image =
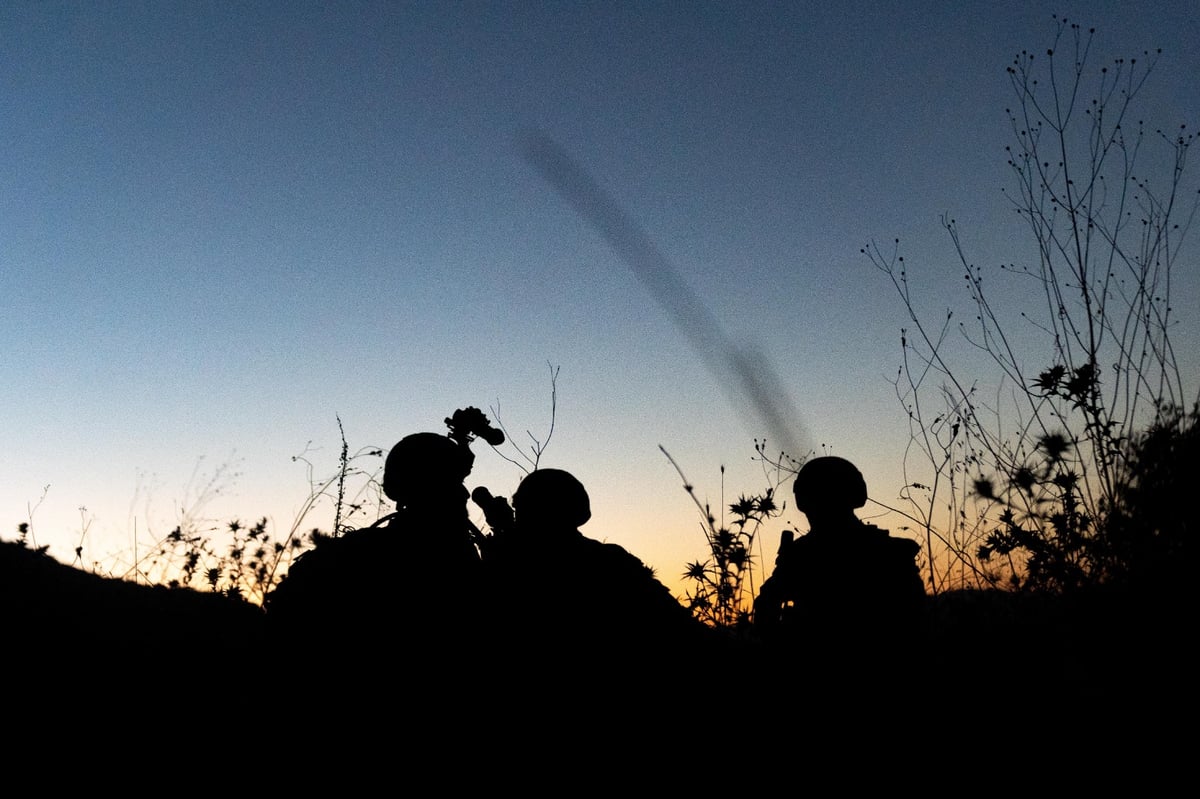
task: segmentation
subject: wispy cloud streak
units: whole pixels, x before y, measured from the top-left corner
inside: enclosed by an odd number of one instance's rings
[[[807,435],[787,392],[767,358],[754,347],[737,345],[723,329],[715,315],[639,225],[592,176],[550,137],[538,131],[525,135],[521,142],[524,158],[539,171],[543,178],[584,218],[598,230],[616,253],[624,260],[703,359],[708,369],[734,400],[747,399],[772,440],[790,455],[801,456],[808,452]]]

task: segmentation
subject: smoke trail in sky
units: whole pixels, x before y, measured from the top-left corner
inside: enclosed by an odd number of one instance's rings
[[[554,141],[543,133],[533,132],[522,140],[524,157],[580,215],[598,229],[613,249],[630,267],[705,361],[707,367],[727,391],[736,387],[751,405],[773,441],[779,444],[784,452],[795,457],[806,455],[809,448],[800,446],[808,437],[784,387],[765,356],[752,347],[737,346],[726,334],[715,316],[699,296],[684,282],[679,273],[646,233],[591,176]]]

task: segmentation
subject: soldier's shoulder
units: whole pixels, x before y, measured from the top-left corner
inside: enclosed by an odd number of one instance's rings
[[[636,563],[641,564],[641,560],[622,546],[616,543],[594,539],[582,535],[577,544],[590,556],[607,562],[631,564]]]
[[[858,527],[862,534],[876,540],[883,541],[905,541],[911,543],[915,543],[908,539],[894,536],[889,529],[883,528],[871,523],[865,522],[860,522]]]
[[[656,579],[653,570],[640,558],[619,544],[583,537],[581,544],[587,554],[587,558],[603,569],[611,574],[621,574],[628,578],[645,579]]]
[[[395,541],[396,525],[385,523],[346,531],[341,536],[324,538],[306,555],[314,557],[319,554],[324,557],[333,557],[351,554]]]
[[[889,530],[868,522],[863,522],[859,521],[857,528],[864,535],[877,539],[883,539],[890,538],[891,534]]]
[[[874,535],[889,548],[897,552],[906,554],[910,553],[915,556],[920,550],[920,544],[912,539],[892,535],[888,530],[871,525],[864,525],[875,531]]]
[[[322,575],[344,563],[371,557],[372,553],[377,551],[389,544],[391,537],[386,527],[372,527],[348,531],[339,536],[319,536],[314,539],[314,547],[300,554],[289,568],[285,581],[289,580],[294,584],[311,576]]]
[[[844,545],[846,541],[846,537],[835,532],[826,531],[814,533],[810,531],[803,534],[797,535],[791,540],[781,545],[779,551],[781,555],[793,553],[809,553],[818,552]]]

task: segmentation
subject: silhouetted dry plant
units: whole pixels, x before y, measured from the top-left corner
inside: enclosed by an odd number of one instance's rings
[[[782,452],[777,459],[765,455],[766,442],[755,440],[756,460],[762,463],[768,486],[760,492],[740,495],[736,501],[726,506],[724,498],[724,466],[720,467],[722,500],[721,505],[732,517],[727,523],[724,515],[718,520],[709,502],[700,502],[692,484],[669,452],[660,445],[660,449],[683,480],[683,488],[702,514],[701,530],[707,543],[707,557],[687,564],[682,576],[693,585],[681,601],[697,619],[712,627],[732,632],[747,629],[752,621],[753,603],[757,590],[756,567],[754,549],[757,541],[759,563],[764,559],[759,534],[766,523],[782,515],[787,503],[777,504],[777,490],[804,465]],[[760,565],[757,570],[761,574],[764,568]]]
[[[1056,35],[1044,58],[1022,50],[1008,70],[1017,105],[1008,111],[1015,143],[1006,149],[1017,191],[1008,194],[1016,213],[1027,223],[1033,246],[1032,258],[988,269],[972,264],[954,218],[943,218],[973,309],[970,321],[957,323],[963,342],[986,366],[953,362],[949,337],[954,311],[933,320],[918,313],[898,239],[888,252],[871,242],[862,252],[893,282],[913,326],[901,332],[902,363],[894,386],[908,418],[912,444],[905,465],[904,493],[931,554],[930,583],[933,591],[972,586],[1026,587],[1059,591],[1102,580],[1107,573],[1104,526],[1128,485],[1128,444],[1138,431],[1161,427],[1190,404],[1169,335],[1176,322],[1171,277],[1200,198],[1186,187],[1186,161],[1194,134],[1150,129],[1134,115],[1135,101],[1159,61],[1157,51],[1094,68],[1091,50],[1094,31],[1056,17]],[[1141,168],[1154,143],[1166,151],[1165,169]],[[1015,297],[1032,301],[1015,317],[1006,309]]]
[[[325,537],[336,537],[360,525],[368,525],[386,513],[387,508],[380,481],[384,451],[377,447],[366,447],[350,452],[340,417],[337,421],[341,443],[337,470],[318,479],[310,446],[291,459],[306,466],[309,492],[285,534],[279,539],[269,533],[269,520],[264,517],[249,526],[238,519],[220,523],[205,517],[204,508],[220,488],[221,470],[217,470],[207,484],[190,503],[180,508],[175,528],[155,542],[149,555],[140,558],[124,577],[166,586],[198,588],[261,605],[267,594],[279,583],[293,560]],[[314,516],[329,514],[332,521],[327,533],[320,525],[312,525]]]

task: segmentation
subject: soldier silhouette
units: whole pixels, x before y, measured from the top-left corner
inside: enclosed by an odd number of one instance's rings
[[[920,548],[915,541],[892,537],[887,531],[861,521],[853,512],[867,502],[866,484],[859,470],[848,460],[830,456],[808,460],[798,473],[793,488],[797,508],[807,516],[811,531],[795,539],[785,532],[771,577],[763,583],[755,602],[754,625],[763,640],[780,645],[793,654],[801,647],[826,663],[855,664],[878,668],[880,661],[862,656],[898,654],[915,643],[925,600],[924,587],[916,561]]]
[[[683,656],[687,646],[700,646],[707,630],[681,605],[647,565],[621,546],[585,537],[579,528],[591,518],[590,497],[581,482],[570,473],[559,469],[537,469],[524,478],[513,495],[511,525],[494,528],[482,550],[492,598],[497,602],[497,628],[516,632],[526,651],[545,663],[567,658],[577,665],[661,663],[661,657]],[[506,516],[494,498],[477,489],[476,502],[490,509],[489,518],[504,520]]]
[[[383,490],[397,509],[372,526],[327,539],[299,557],[266,601],[267,618],[285,654],[326,662],[337,661],[344,669],[394,661],[396,651],[419,654],[405,662],[445,663],[472,647],[482,566],[467,508],[468,491],[463,484],[475,460],[468,447],[451,437],[426,431],[404,437],[390,450],[385,463]]]

